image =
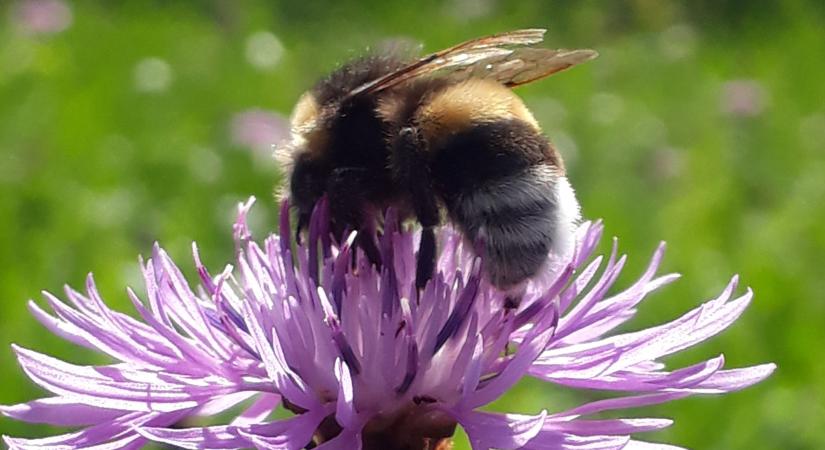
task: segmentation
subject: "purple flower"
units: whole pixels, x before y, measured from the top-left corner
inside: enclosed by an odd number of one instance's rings
[[[755,117],[762,113],[768,102],[768,97],[767,92],[763,85],[757,80],[751,80],[743,79],[726,82],[722,87],[722,92],[721,107],[722,111],[730,116],[737,117]]]
[[[519,307],[503,308],[504,297],[481,278],[481,262],[453,228],[443,227],[436,275],[419,296],[414,287],[416,233],[397,230],[397,218],[389,212],[379,242],[385,266],[379,273],[352,245],[353,235],[340,246],[331,242],[325,204],[321,202],[309,225],[309,238],[301,245],[290,242],[288,206],[282,208],[281,233],[258,244],[252,240],[245,220],[252,201],[241,206],[234,232],[238,246],[237,266],[211,275],[194,254],[202,285],[194,292],[166,253],[156,246],[151,259],[142,264],[148,296],[146,303],[128,291],[142,321],[107,308],[89,277],[85,295],[67,288],[66,295],[73,307],[46,293],[52,314],[31,303],[32,312],[48,329],[75,343],[108,354],[118,362],[103,366],[79,366],[15,345],[19,362],[31,379],[54,395],[24,404],[2,407],[3,414],[24,421],[81,427],[80,431],[42,439],[4,438],[11,448],[137,448],[149,439],[185,448],[231,448],[302,449],[314,438],[318,449],[435,449],[447,444],[457,424],[465,429],[475,449],[674,449],[679,447],[639,442],[630,435],[669,427],[671,420],[651,418],[586,419],[596,413],[666,402],[695,394],[717,394],[741,389],[763,380],[776,368],[771,364],[725,371],[722,356],[669,372],[658,360],[719,333],[735,321],[750,302],[751,291],[735,298],[736,277],[719,296],[669,323],[646,330],[608,335],[631,318],[645,295],[679,278],[675,275],[655,276],[665,246],[660,246],[643,275],[626,290],[607,297],[626,260],[614,252],[607,258],[591,257],[603,231],[599,222],[580,226],[572,255],[551,260],[546,273],[529,282]],[[613,392],[613,396],[568,410],[530,415],[480,411],[526,375],[560,385]],[[180,428],[184,418],[219,414],[243,402],[243,409],[229,424]],[[289,419],[273,420],[268,416],[280,404],[295,414]]]
[[[235,114],[231,121],[231,133],[233,141],[239,145],[247,147],[270,158],[274,147],[289,136],[289,125],[287,119],[276,113],[260,109],[250,109]]]
[[[22,0],[15,4],[12,14],[13,20],[25,32],[32,34],[53,34],[61,32],[68,28],[72,22],[72,12],[69,6],[63,0]]]

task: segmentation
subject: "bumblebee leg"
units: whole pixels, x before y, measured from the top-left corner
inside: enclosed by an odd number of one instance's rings
[[[422,226],[421,239],[419,245],[416,261],[416,288],[423,289],[428,281],[432,278],[436,262],[436,242],[434,228],[439,222],[438,206],[433,192],[425,193],[423,191],[413,195],[413,205],[418,220]]]
[[[418,251],[416,273],[416,288],[423,289],[426,284],[432,277],[435,267],[436,245],[433,227],[427,227],[422,229],[421,240]]]
[[[409,127],[401,129],[392,154],[396,180],[407,189],[416,218],[423,227],[417,256],[416,279],[416,287],[422,289],[432,277],[435,268],[436,246],[434,227],[440,223],[439,210],[428,161],[424,158],[425,153],[422,148],[422,142],[417,130]]]
[[[366,201],[363,194],[364,190],[363,186],[368,173],[367,169],[359,168],[340,168],[333,170],[327,184],[327,190],[334,233],[342,235],[346,227],[359,231],[354,244],[361,247],[370,262],[380,269],[381,265],[381,256],[375,241],[372,223],[368,222],[373,219],[367,216],[365,209]],[[340,236],[341,240],[345,236]]]

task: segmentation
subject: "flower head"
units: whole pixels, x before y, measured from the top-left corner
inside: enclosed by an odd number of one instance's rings
[[[724,113],[733,117],[754,117],[760,115],[764,110],[768,102],[768,94],[764,86],[758,80],[733,80],[725,83],[722,87],[722,99],[721,107]]]
[[[672,421],[652,418],[586,419],[599,412],[660,403],[692,395],[731,392],[757,383],[773,372],[774,364],[725,371],[722,356],[670,372],[657,360],[718,334],[736,320],[750,302],[751,291],[734,299],[735,277],[722,294],[670,323],[637,332],[609,334],[633,316],[645,295],[676,279],[676,275],[655,276],[665,246],[660,246],[641,278],[619,294],[607,295],[623,267],[626,257],[617,257],[615,244],[609,258],[591,257],[603,231],[599,222],[581,225],[572,255],[552,260],[546,273],[529,282],[520,305],[504,308],[504,296],[483,280],[480,261],[453,228],[443,227],[439,237],[441,250],[435,276],[420,294],[414,287],[416,232],[400,229],[392,212],[387,214],[379,244],[384,263],[380,272],[352,245],[354,235],[338,245],[330,238],[326,208],[322,200],[311,220],[308,239],[300,245],[290,241],[288,206],[282,207],[280,236],[270,236],[261,245],[252,240],[245,220],[252,202],[242,205],[235,229],[238,265],[211,275],[194,254],[202,285],[194,292],[166,253],[156,246],[152,258],[142,264],[148,296],[145,302],[128,292],[142,321],[109,309],[99,296],[90,276],[85,295],[67,288],[66,295],[73,307],[46,293],[52,314],[31,303],[32,312],[48,329],[75,343],[110,355],[118,362],[104,366],[78,366],[20,347],[14,347],[21,365],[31,379],[54,395],[25,404],[1,407],[5,415],[24,421],[83,427],[79,431],[42,439],[4,438],[11,448],[135,448],[148,439],[185,448],[239,448],[302,449],[314,440],[318,449],[434,449],[448,441],[456,426],[464,427],[475,449],[654,449],[630,435],[667,427]],[[568,387],[616,392],[613,397],[564,411],[541,411],[533,415],[484,412],[478,409],[498,398],[526,375]],[[244,402],[244,409],[228,425],[186,426],[185,418],[218,414]],[[295,414],[286,420],[270,420],[270,413],[280,404]]]
[[[53,34],[61,32],[67,29],[71,24],[73,19],[71,7],[62,0],[21,0],[14,4],[12,15],[15,24],[19,26],[21,30],[29,34],[35,35],[42,34]]]
[[[233,141],[240,146],[247,147],[260,154],[270,157],[274,146],[288,137],[289,133],[289,127],[288,120],[275,112],[259,109],[250,109],[235,114],[232,118],[230,127]]]

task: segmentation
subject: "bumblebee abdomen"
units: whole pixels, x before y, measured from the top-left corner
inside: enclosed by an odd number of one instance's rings
[[[536,165],[512,176],[492,181],[473,190],[463,193],[452,202],[450,209],[451,217],[462,229],[468,239],[482,249],[486,271],[492,284],[507,288],[535,275],[541,268],[550,254],[559,244],[559,234],[568,224],[563,223],[557,185],[558,178],[548,166]]]
[[[448,198],[487,184],[490,180],[496,180],[519,174],[531,166],[538,164],[560,165],[547,139],[525,122],[518,119],[506,119],[489,122],[483,122],[451,134],[443,139],[441,145],[431,149],[432,172],[437,185],[442,194]]]
[[[442,145],[432,149],[432,173],[438,192],[443,199],[452,221],[458,225],[471,242],[481,245],[487,274],[492,284],[504,288],[514,286],[538,273],[551,253],[560,253],[568,246],[574,222],[578,220],[578,205],[566,180],[560,159],[548,140],[530,124],[517,118],[477,123],[444,138]]]

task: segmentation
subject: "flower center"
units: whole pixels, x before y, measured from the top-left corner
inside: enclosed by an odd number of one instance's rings
[[[389,415],[375,415],[364,427],[362,436],[363,450],[448,450],[452,448],[452,438],[457,425],[456,421],[443,411],[432,406],[432,402],[424,400],[417,402],[412,402],[406,407]],[[334,415],[329,415],[320,425],[314,434],[314,444],[318,445],[335,437],[340,433],[341,427],[335,422]]]

